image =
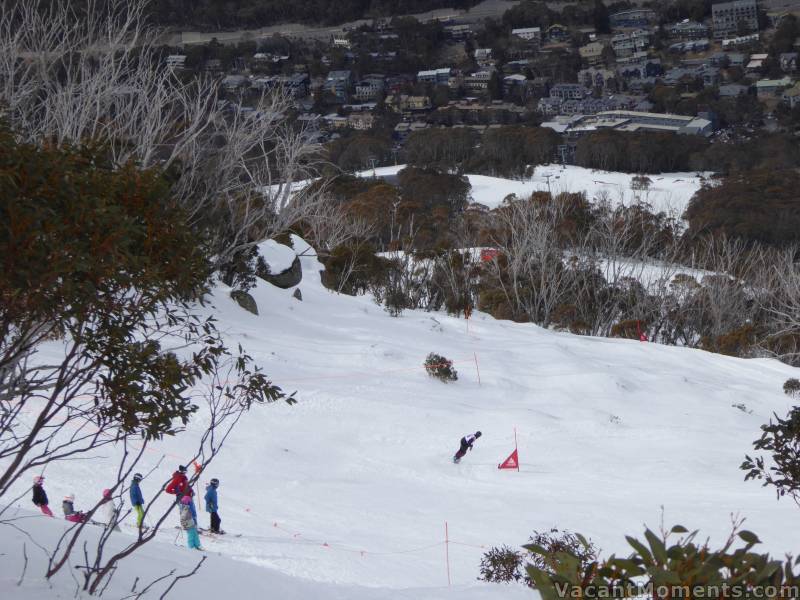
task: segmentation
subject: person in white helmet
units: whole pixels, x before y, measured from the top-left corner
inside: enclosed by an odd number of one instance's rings
[[[101,522],[105,522],[107,526],[115,531],[120,531],[120,528],[118,524],[118,510],[113,499],[112,492],[110,489],[104,489],[102,495],[100,516]]]
[[[75,523],[85,522],[87,517],[85,513],[74,510],[74,501],[75,497],[74,494],[69,494],[64,497],[62,504],[62,508],[66,520]]]

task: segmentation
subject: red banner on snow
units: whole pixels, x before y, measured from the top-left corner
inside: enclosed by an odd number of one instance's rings
[[[515,469],[519,471],[519,467],[518,452],[516,448],[507,459],[502,463],[498,465],[498,469]]]

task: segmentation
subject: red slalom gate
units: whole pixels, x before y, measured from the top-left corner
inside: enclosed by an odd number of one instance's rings
[[[515,427],[514,432],[515,449],[503,462],[498,465],[498,469],[502,470],[505,469],[516,469],[519,473],[519,465],[518,448],[517,441],[516,428]]]

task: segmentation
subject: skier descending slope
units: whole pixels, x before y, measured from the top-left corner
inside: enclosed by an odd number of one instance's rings
[[[475,441],[482,436],[481,431],[477,431],[473,434],[469,434],[461,438],[460,443],[460,447],[453,459],[454,463],[458,464],[465,455],[468,450],[472,450]]]

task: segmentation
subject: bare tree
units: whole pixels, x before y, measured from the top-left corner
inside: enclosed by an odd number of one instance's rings
[[[321,194],[307,198],[300,198],[296,202],[309,204],[302,208],[303,220],[308,242],[321,254],[329,253],[339,246],[360,240],[368,240],[374,236],[377,229],[376,224],[362,217],[356,217],[342,205],[326,194]]]
[[[759,292],[751,287],[751,283],[756,280],[758,272],[763,268],[765,255],[757,248],[749,248],[742,240],[725,238],[711,238],[704,241],[696,255],[696,259],[702,267],[712,273],[701,278],[702,290],[700,306],[703,314],[704,333],[708,338],[712,339],[742,327],[754,320],[758,307],[754,294]]]
[[[564,214],[564,209],[561,203],[552,200],[542,201],[537,199],[523,200],[513,198],[495,211],[492,240],[507,261],[507,267],[501,271],[498,259],[491,263],[497,281],[509,302],[520,316],[524,315],[545,327],[549,326],[553,311],[563,300],[570,285],[569,274],[564,262],[564,252],[558,228]]]
[[[0,17],[0,99],[11,127],[22,140],[37,143],[45,140],[59,145],[92,142],[106,145],[118,165],[133,160],[145,168],[154,164],[170,164],[181,155],[185,146],[203,132],[215,103],[215,84],[209,81],[182,82],[164,65],[157,44],[158,31],[145,25],[147,0],[109,0],[103,3],[87,0],[83,6],[66,2],[44,2],[40,0],[23,0],[19,2],[5,2]]]
[[[664,241],[658,229],[643,226],[641,215],[649,214],[649,206],[626,207],[621,204],[614,208],[608,194],[599,194],[593,212],[594,217],[582,254],[584,276],[579,279],[579,288],[576,292],[576,305],[582,321],[588,326],[587,331],[593,335],[610,335],[612,326],[620,320],[636,320],[645,323],[650,322],[654,334],[658,333],[663,304],[671,281],[678,269],[676,262],[678,246],[674,238]]]
[[[212,243],[217,252],[217,262],[221,263],[286,229],[309,214],[313,214],[325,204],[324,184],[312,183],[319,161],[315,149],[310,143],[307,129],[290,122],[287,116],[290,100],[289,95],[279,90],[263,96],[254,110],[234,106],[224,113],[214,113],[204,134],[188,144],[180,160],[182,166],[181,175],[176,185],[176,195],[188,209],[191,223],[213,234]]]
[[[113,493],[117,493],[149,441],[182,430],[198,408],[186,391],[211,380],[228,357],[236,367],[230,385],[216,385],[203,398],[209,399],[212,426],[197,453],[206,462],[215,455],[242,408],[258,394],[264,402],[283,395],[241,356],[231,358],[212,321],[198,316],[195,301],[201,302],[210,275],[205,250],[176,221],[174,245],[154,234],[142,256],[124,252],[93,271],[90,256],[65,253],[52,273],[27,272],[28,286],[17,272],[4,283],[0,319],[0,498],[5,498],[24,474],[41,471],[56,461],[96,456],[100,449],[122,453]],[[214,241],[218,259],[256,242],[294,218],[294,180],[302,174],[307,154],[306,134],[287,123],[285,95],[277,92],[252,113],[240,108],[229,114],[217,110],[216,83],[199,80],[185,84],[162,65],[153,30],[144,25],[145,0],[76,3],[25,0],[2,3],[0,26],[0,105],[16,139],[45,147],[102,146],[103,152],[86,149],[87,162],[112,172],[130,173],[134,167],[169,169],[176,175],[173,196],[189,213],[189,225]],[[77,546],[81,527],[77,527],[55,557],[50,570],[56,572]],[[147,238],[154,225],[139,213],[125,231]],[[155,211],[175,206],[172,198],[163,193],[148,214],[176,216],[178,211]],[[79,266],[88,271],[89,287],[67,285]],[[166,246],[171,257],[182,264],[182,269],[160,271]],[[61,250],[69,241],[57,227],[49,240]],[[100,581],[110,575],[100,557],[93,568]],[[204,179],[197,176],[191,158],[199,158]],[[140,250],[142,238],[126,240]],[[222,135],[222,154],[213,144]],[[202,221],[211,212],[217,220]],[[160,179],[154,189],[163,192]]]
[[[257,370],[251,367],[252,359],[243,353],[238,356],[228,356],[224,362],[215,364],[209,374],[195,390],[193,400],[199,405],[204,424],[197,447],[192,456],[186,458],[186,463],[196,466],[188,484],[193,486],[219,453],[237,424],[253,405],[284,399],[292,404],[294,395],[286,397]],[[150,501],[144,514],[149,517],[149,528],[140,527],[137,536],[122,549],[107,556],[106,546],[114,529],[115,522],[108,523],[91,547],[84,541],[83,550],[86,562],[83,573],[83,589],[91,594],[99,594],[108,584],[120,562],[154,539],[175,507],[173,501],[157,514],[150,514],[165,491],[165,481]],[[126,485],[148,446],[148,440],[138,441],[127,435],[115,445],[120,454],[115,478],[107,484],[112,494],[124,508],[123,494],[127,491]],[[87,522],[83,521],[66,530],[50,554],[47,578],[52,577],[62,569],[81,542]],[[104,503],[102,499],[87,514],[88,521]]]
[[[88,0],[78,9],[74,3],[22,0],[4,3],[0,21],[0,106],[14,133],[25,142],[65,144],[99,143],[106,147],[113,162],[120,165],[131,161],[144,168],[170,169],[175,173],[174,196],[188,212],[189,225],[210,235],[219,264],[288,227],[314,206],[305,200],[323,187],[308,185],[319,162],[307,130],[290,119],[291,97],[281,88],[263,95],[253,108],[220,102],[219,82],[200,77],[185,82],[166,66],[157,41],[159,32],[145,23],[147,0]]]
[[[783,250],[768,253],[764,268],[757,270],[753,288],[757,292],[755,296],[767,322],[767,334],[761,345],[766,353],[796,366],[800,360],[800,266],[797,247],[790,247]]]

